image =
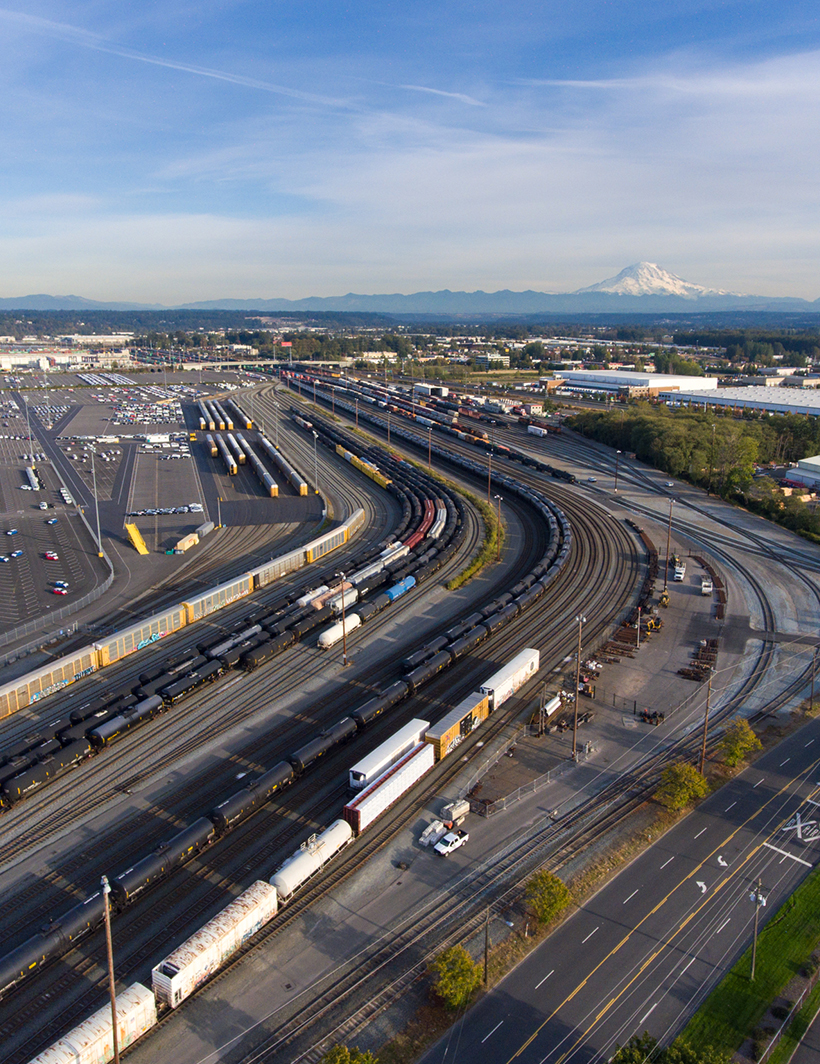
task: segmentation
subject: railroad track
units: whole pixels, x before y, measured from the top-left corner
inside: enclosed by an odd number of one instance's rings
[[[216,860],[221,844],[184,869],[187,888],[195,882],[204,891],[179,911],[179,884],[169,883],[151,892],[150,905],[138,906],[122,915],[122,930],[114,933],[134,941],[133,959],[118,957],[118,968],[125,978],[138,977],[171,944],[165,931],[161,940],[156,924],[166,918],[174,938],[184,937],[184,927],[201,923],[210,903],[224,902],[226,884],[242,885],[242,868],[255,879],[260,873],[259,842],[274,830],[277,845],[262,847],[268,858],[270,872],[298,835],[304,836],[304,826],[323,809],[327,821],[326,793],[313,804],[297,787],[284,793],[285,806],[266,809],[265,816],[252,818],[246,834],[229,837],[231,845],[222,847],[225,862]],[[577,536],[566,580],[559,579],[543,609],[534,608],[481,648],[478,660],[505,655],[537,636],[542,643],[544,630],[554,628],[558,637],[551,643],[557,654],[565,653],[573,638],[567,638],[564,621],[587,577],[593,582],[596,608],[600,609],[602,632],[625,609],[640,567],[634,558],[634,544],[621,528],[615,536],[602,535],[596,518],[579,511],[573,526]],[[89,978],[88,959],[97,957],[89,971],[100,973],[100,942],[91,939],[66,959],[66,963],[81,965],[86,993],[77,990],[77,983],[67,974],[59,986],[63,1004],[60,1029],[90,1010],[92,996],[99,997],[98,978]],[[39,1017],[38,1032],[13,1059],[20,1059],[51,1039],[52,1030],[43,1019],[54,988],[44,987],[26,1003],[21,996],[26,990],[25,984],[14,996],[15,1006],[29,1018]],[[462,683],[466,692],[474,687],[475,660],[455,665],[422,699],[453,693],[455,683]],[[338,781],[345,754],[334,765],[328,763],[326,771]],[[408,718],[419,713],[416,701],[405,709]],[[338,695],[335,699],[335,717],[340,713]],[[538,536],[534,528],[527,534],[534,539]],[[393,718],[389,726],[394,728],[398,722]],[[497,727],[503,726],[503,718],[498,718]],[[617,587],[621,593],[611,597]],[[482,737],[492,738],[487,730]]]

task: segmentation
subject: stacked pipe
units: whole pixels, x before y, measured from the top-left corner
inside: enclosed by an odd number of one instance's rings
[[[216,426],[212,415],[207,406],[207,404],[202,401],[198,401],[198,406],[200,413],[200,429],[203,430],[207,427],[211,431],[215,431]]]
[[[226,405],[233,409],[233,410],[236,415],[238,423],[248,429],[252,429],[252,421],[250,417],[248,417],[239,405],[233,398],[228,398]]]
[[[246,453],[239,444],[233,433],[228,433],[226,438],[229,447],[236,458],[239,465],[244,465],[246,461]]]

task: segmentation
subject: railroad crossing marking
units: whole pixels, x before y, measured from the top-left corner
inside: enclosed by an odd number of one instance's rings
[[[811,863],[800,858],[765,841],[764,846],[765,846],[780,854],[806,866],[810,868],[813,867]]]
[[[792,820],[782,827],[781,831],[795,831],[798,840],[806,842],[815,841],[820,838],[820,830],[817,829],[817,820],[803,820],[800,813],[798,811]]]

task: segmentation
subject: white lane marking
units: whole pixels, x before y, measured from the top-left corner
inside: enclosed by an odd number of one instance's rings
[[[798,857],[767,842],[763,844],[769,848],[785,857],[788,857],[799,863],[800,863],[809,868],[813,867],[810,862],[804,860]]]
[[[815,740],[813,739],[811,740],[805,744],[804,743],[804,748],[810,746]]]
[[[692,957],[685,967],[681,970],[681,975],[685,973],[688,969],[695,961],[698,957]]]
[[[701,835],[708,829],[705,827],[693,837],[696,839]]]
[[[759,785],[763,783],[765,778],[763,778],[757,782],[754,786],[753,789],[756,789]]]
[[[626,898],[622,903],[622,905],[624,905],[639,892],[636,890]]]
[[[641,1024],[645,1022],[657,1006],[657,1001],[648,1011],[640,1021]]]
[[[554,968],[544,977],[540,980],[538,984],[536,984],[535,989],[538,989],[554,972]]]
[[[674,860],[674,855],[668,859],[664,864],[660,866],[661,869],[665,868],[670,862]]]
[[[790,758],[788,758],[783,761],[785,762],[780,763],[780,766],[778,767],[783,767],[789,760],[790,762]]]
[[[482,1040],[482,1044],[487,1041],[488,1038],[502,1025],[504,1021],[502,1019]]]
[[[735,801],[730,804],[730,806],[726,807],[725,811],[728,811],[736,805],[738,803]]]
[[[732,918],[727,918],[721,926],[716,930],[715,934],[719,933],[727,926],[731,919]]]
[[[582,944],[586,943],[597,931],[600,928],[596,927],[586,938],[582,940]]]

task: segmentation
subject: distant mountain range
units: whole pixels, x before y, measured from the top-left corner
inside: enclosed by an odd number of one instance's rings
[[[119,311],[220,310],[275,312],[359,312],[414,316],[496,316],[546,314],[647,313],[651,314],[739,310],[775,312],[820,312],[820,300],[810,301],[798,298],[745,295],[704,287],[684,280],[653,263],[641,262],[626,268],[612,278],[571,293],[553,294],[534,291],[458,292],[447,290],[399,294],[369,295],[350,293],[342,296],[310,297],[294,300],[282,298],[238,299],[227,298],[169,306],[120,302],[103,303],[76,296],[54,296],[42,294],[0,299],[0,310],[64,311],[105,310]]]

